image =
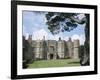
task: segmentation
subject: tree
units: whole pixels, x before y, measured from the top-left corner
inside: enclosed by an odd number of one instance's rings
[[[85,24],[85,37],[86,39],[84,45],[85,46],[84,49],[84,54],[82,60],[81,58],[82,62],[81,60],[81,65],[89,65],[89,60],[90,62],[89,57],[89,14],[84,14],[85,16],[80,20],[78,16],[82,13],[60,13],[54,12],[56,13],[52,12],[48,12],[46,15],[47,22],[46,23],[48,26],[48,28],[53,35],[58,34],[60,32],[69,31],[70,32],[71,31],[79,25],[77,24],[83,25],[81,24]]]

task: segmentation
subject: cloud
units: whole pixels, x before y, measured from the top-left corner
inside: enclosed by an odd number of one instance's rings
[[[25,39],[28,39],[29,33],[28,34],[27,29],[23,24],[23,36],[25,36]]]
[[[26,33],[25,38],[27,40],[29,36],[29,33]]]
[[[79,35],[75,34],[74,35],[73,34],[71,38],[73,39],[71,40],[80,39]]]
[[[53,35],[50,33],[49,32],[47,39],[50,40],[58,40],[59,39],[59,35]]]
[[[83,34],[79,35],[76,34],[72,35],[71,39],[72,37],[72,41],[78,39],[79,39],[81,45],[83,45],[85,40],[85,35]]]
[[[50,33],[49,32],[47,39],[50,40],[51,40],[55,39],[53,35]]]
[[[47,32],[43,27],[42,29],[34,31],[33,30],[32,39],[35,40],[42,40],[43,38],[43,36],[45,36],[45,40],[57,40],[58,42],[60,36],[62,40],[68,41],[69,39],[69,37],[73,38],[72,39],[72,41],[76,39],[79,39],[81,45],[83,45],[85,41],[85,35],[83,34],[74,34],[71,36],[64,36],[63,34],[52,35],[52,34]],[[23,24],[24,28],[23,26],[24,31],[23,29],[23,34],[25,37],[25,39],[28,39],[28,35],[29,37],[30,33],[28,33],[25,26]]]
[[[44,29],[40,29],[40,30],[33,32],[33,36],[32,39],[35,40],[42,40],[44,35],[46,39],[48,34]]]
[[[42,40],[44,35],[45,37],[45,39],[48,40],[58,40],[60,36],[62,40],[64,40],[68,41],[69,37],[70,37],[73,39],[71,40],[78,39],[80,40],[80,44],[84,44],[85,39],[84,32],[84,27],[80,28],[82,27],[78,27],[69,33],[70,32],[62,32],[56,35],[52,35],[47,28],[47,25],[44,23],[46,22],[45,13],[39,13],[38,11],[38,13],[34,11],[35,12],[29,12],[25,11],[23,15],[24,15],[23,20],[23,35],[25,35],[27,40],[28,37],[30,33],[30,36],[32,33],[32,39],[35,40],[39,39]],[[83,14],[80,14],[77,16],[80,20],[84,17],[86,16]]]
[[[53,35],[50,33],[46,32],[46,30],[44,29],[39,29],[41,30],[36,30],[38,31],[33,32],[32,39],[35,40],[42,40],[43,38],[43,36],[45,36],[45,40],[57,40],[58,42],[59,38],[60,36],[62,40],[68,41],[69,37],[69,36],[64,37],[64,36],[57,34],[59,35]],[[79,34],[75,34],[71,36],[72,41],[75,41],[73,40],[79,39],[80,43],[80,45],[83,45],[85,41],[85,35],[83,34],[77,35]],[[25,36],[26,39],[28,39],[29,33],[26,33]]]
[[[22,35],[25,36],[26,41],[27,40],[29,36],[29,33],[26,33]]]
[[[69,39],[68,35],[67,37],[63,38],[63,40],[68,41]]]
[[[31,34],[32,34],[33,31],[39,30],[45,27],[45,15],[46,14],[35,11],[24,11],[23,14],[23,24],[25,29],[26,27],[26,31]]]
[[[35,40],[42,40],[43,38],[43,36],[45,36],[45,40],[58,40],[60,36],[58,35],[53,35],[50,33],[46,32],[46,30],[44,29],[40,29],[42,30],[38,30],[34,32],[33,31],[32,39]],[[63,39],[63,38],[62,37],[62,39]]]

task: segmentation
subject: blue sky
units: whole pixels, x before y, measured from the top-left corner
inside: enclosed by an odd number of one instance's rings
[[[43,37],[44,35],[47,40],[49,39],[54,40],[58,40],[60,36],[63,40],[66,40],[66,42],[69,38],[70,37],[73,39],[71,40],[78,39],[80,40],[80,44],[84,44],[85,39],[84,26],[85,25],[78,25],[78,27],[69,32],[65,31],[66,32],[60,32],[60,33],[56,35],[52,35],[50,31],[48,29],[46,23],[45,13],[44,12],[38,13],[40,12],[30,11],[23,11],[23,34],[26,38],[27,39],[29,34],[33,35],[32,36],[33,41],[34,40],[41,39],[39,40],[43,39]],[[79,14],[79,18],[83,18],[82,17],[84,14],[80,15]]]

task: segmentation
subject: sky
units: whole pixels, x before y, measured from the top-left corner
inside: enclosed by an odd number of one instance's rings
[[[32,39],[35,40],[42,40],[44,35],[45,37],[45,39],[48,40],[58,40],[60,36],[62,38],[60,39],[67,41],[70,37],[72,40],[72,41],[76,39],[79,39],[80,41],[81,46],[83,44],[84,44],[85,39],[85,35],[84,28],[85,25],[78,25],[77,28],[76,28],[69,32],[65,31],[66,32],[60,32],[59,34],[53,35],[52,34],[48,29],[47,27],[49,26],[47,25],[46,24],[45,12],[41,12],[40,14],[40,12],[32,11],[23,11],[23,26],[22,24],[23,28],[23,34],[26,38],[27,40],[28,38],[29,37],[27,36],[32,35]],[[81,19],[84,17],[84,14],[80,14],[78,18]]]

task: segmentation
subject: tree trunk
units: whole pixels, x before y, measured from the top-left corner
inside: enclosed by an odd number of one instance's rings
[[[86,14],[87,22],[85,28],[85,38],[84,49],[84,53],[82,58],[81,63],[82,66],[86,66],[90,64],[90,53],[89,48],[90,42],[89,35],[90,37],[89,30],[90,25],[89,20],[89,14]]]

